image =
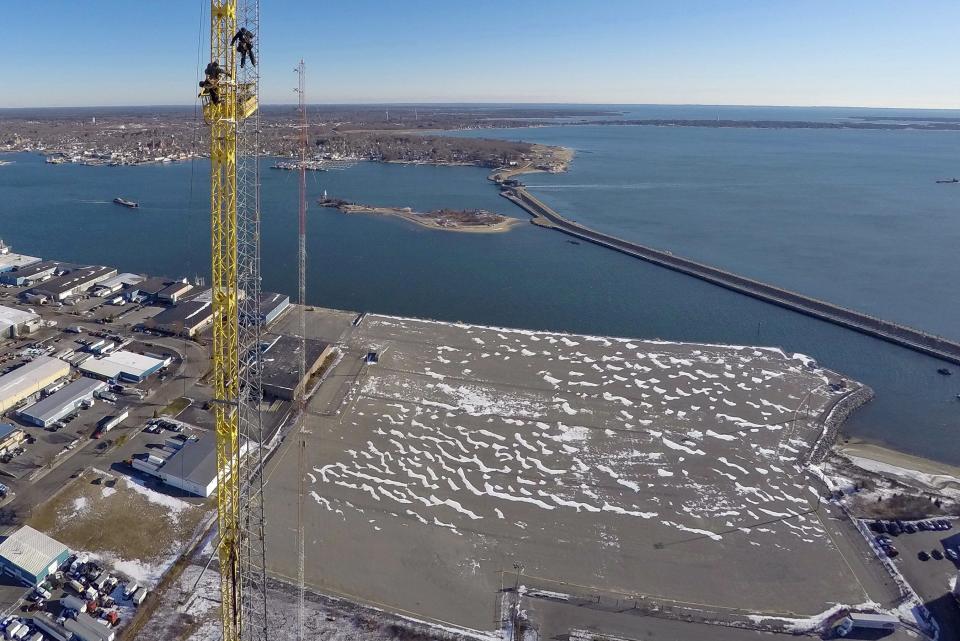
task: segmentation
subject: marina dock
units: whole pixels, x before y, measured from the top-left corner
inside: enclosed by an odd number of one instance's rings
[[[564,217],[527,191],[523,185],[514,181],[502,182],[494,176],[490,177],[501,184],[501,195],[533,215],[533,224],[557,230],[580,239],[624,253],[663,267],[689,275],[736,292],[795,311],[956,364],[960,364],[960,343],[913,328],[878,318],[739,275],[708,265],[596,231]]]

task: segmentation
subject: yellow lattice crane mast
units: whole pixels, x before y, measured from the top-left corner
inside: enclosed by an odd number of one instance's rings
[[[211,0],[210,63],[217,65],[212,75],[207,67],[203,96],[205,120],[210,126],[213,349],[212,358],[218,470],[217,489],[219,536],[218,556],[221,579],[223,641],[238,641],[250,637],[249,631],[244,631],[246,603],[243,592],[249,573],[249,545],[245,538],[249,531],[249,516],[244,512],[246,500],[243,452],[249,439],[241,430],[244,399],[241,381],[247,365],[241,363],[241,357],[249,358],[243,338],[241,319],[244,296],[243,249],[238,250],[238,233],[243,234],[238,217],[238,139],[244,134],[243,122],[257,111],[257,83],[244,82],[236,64],[238,56],[233,41],[238,29],[238,0]]]

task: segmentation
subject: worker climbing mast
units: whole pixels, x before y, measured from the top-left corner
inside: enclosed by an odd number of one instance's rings
[[[257,160],[259,125],[257,106],[259,83],[255,38],[259,20],[259,0],[211,0],[210,60],[201,83],[205,120],[210,124],[211,192],[211,221],[214,409],[216,426],[218,473],[217,499],[219,535],[218,556],[221,579],[221,608],[223,641],[236,641],[265,638],[267,625],[262,490],[262,425],[260,419],[260,311],[259,170]]]

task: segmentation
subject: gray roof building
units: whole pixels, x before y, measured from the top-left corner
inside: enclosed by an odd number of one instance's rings
[[[266,336],[267,346],[263,355],[263,370],[262,377],[264,394],[284,400],[293,400],[297,398],[304,384],[319,368],[332,351],[332,346],[328,343],[314,339],[306,339],[306,376],[302,380],[299,374],[299,363],[302,346],[300,337],[284,335]]]
[[[203,301],[187,301],[170,308],[166,309],[159,314],[145,321],[143,325],[163,332],[178,335],[193,336],[201,331],[212,322],[213,312],[211,303]]]
[[[188,438],[183,440],[169,439],[161,452],[153,449],[147,458],[134,458],[134,468],[158,477],[166,484],[192,494],[208,498],[217,488],[218,477],[216,439],[213,434],[205,433],[197,437]],[[245,441],[241,447],[241,456],[246,452],[247,446]]]
[[[47,575],[55,571],[58,565],[68,557],[69,551],[66,546],[29,526],[23,525],[0,544],[0,564],[6,573],[14,576],[32,585],[36,585],[43,581]]]
[[[18,413],[21,419],[41,427],[46,427],[50,425],[79,408],[84,402],[93,399],[94,393],[106,387],[105,382],[88,378],[80,378],[53,394],[34,404],[21,409]]]
[[[0,283],[18,286],[30,285],[57,274],[60,270],[64,268],[63,264],[56,261],[43,261],[0,274]]]
[[[55,300],[62,300],[84,292],[92,286],[117,274],[117,270],[111,267],[101,266],[89,266],[76,269],[66,274],[42,283],[32,288],[26,293],[36,295],[45,295]]]

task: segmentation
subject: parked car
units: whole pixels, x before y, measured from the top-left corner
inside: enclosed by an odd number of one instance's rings
[[[960,561],[960,555],[958,555],[957,551],[952,548],[946,548],[946,555],[951,561],[956,562]]]
[[[920,551],[918,554],[918,559],[925,562],[929,560],[930,559],[930,555],[925,551]]]
[[[931,552],[931,556],[935,559],[938,560],[942,560],[944,557],[942,553],[941,553],[939,549],[935,549]]]
[[[904,531],[908,533],[913,533],[917,532],[917,530],[916,526],[912,523],[905,523],[903,527]]]

